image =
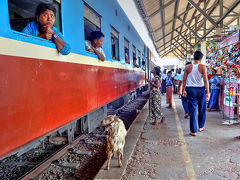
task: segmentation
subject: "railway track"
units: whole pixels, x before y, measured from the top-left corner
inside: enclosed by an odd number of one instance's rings
[[[82,135],[76,138],[71,144],[57,145],[53,146],[47,142],[43,147],[38,147],[26,153],[19,157],[9,157],[5,159],[0,161],[0,179],[24,179],[22,180],[33,179],[39,180],[46,179],[93,179],[96,174],[104,163],[106,159],[106,155],[105,151],[106,145],[106,136],[103,132],[101,127],[97,127],[94,132],[87,134]],[[148,97],[148,93],[143,93],[143,94],[134,100],[133,100],[124,106],[118,109],[112,110],[115,112],[110,112],[115,114],[123,120],[126,127],[128,129],[136,117],[147,101]],[[64,138],[62,141],[64,142]]]

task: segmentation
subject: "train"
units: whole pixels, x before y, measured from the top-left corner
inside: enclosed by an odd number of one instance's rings
[[[59,134],[67,132],[70,141],[74,130],[91,132],[97,127],[110,110],[121,106],[128,102],[146,89],[146,79],[149,75],[150,51],[116,0],[38,0],[0,0],[0,94],[0,159],[15,154],[21,154],[31,147],[40,143],[41,139],[54,132]],[[52,3],[57,9],[55,25],[62,33],[66,42],[71,45],[71,54],[63,55],[57,52],[55,44],[47,40],[22,33],[21,30],[34,18],[36,6],[41,2]],[[85,41],[93,30],[101,31],[105,35],[102,47],[106,55],[105,62],[99,61],[96,55],[85,50]],[[139,68],[133,67],[133,56],[138,58]],[[130,63],[125,63],[125,53],[129,55]],[[110,39],[114,39],[114,47]],[[144,60],[146,65],[141,65]]]

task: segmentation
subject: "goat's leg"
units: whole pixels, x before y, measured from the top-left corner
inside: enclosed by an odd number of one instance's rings
[[[110,152],[112,151],[108,152],[108,156],[106,169],[109,170],[110,162],[112,156],[112,152]]]
[[[119,167],[122,167],[122,164],[121,159],[122,155],[120,151],[118,151],[118,163]]]

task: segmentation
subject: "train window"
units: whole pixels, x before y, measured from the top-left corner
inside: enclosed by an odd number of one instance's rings
[[[55,5],[56,11],[55,24],[53,25],[61,31],[61,0],[36,0],[32,1],[28,0],[8,0],[9,13],[9,17],[11,29],[17,31],[21,32],[26,25],[30,22],[34,21],[35,19],[35,14],[37,6],[41,3],[53,4],[54,7]]]
[[[138,65],[140,68],[141,64],[141,53],[138,49]]]
[[[136,48],[133,44],[132,53],[133,51],[133,58],[136,58]]]
[[[101,31],[101,16],[96,12],[88,5],[85,2],[83,7],[84,17],[84,26],[85,40],[87,40],[91,41],[91,32],[96,31]]]
[[[111,45],[112,59],[120,60],[119,59],[119,34],[112,26],[111,29]]]
[[[125,61],[126,63],[130,64],[129,51],[129,41],[128,40],[124,38],[124,47]]]

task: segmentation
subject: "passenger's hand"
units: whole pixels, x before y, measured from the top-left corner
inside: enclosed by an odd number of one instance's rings
[[[45,34],[46,39],[51,40],[53,35],[54,34],[48,33]]]
[[[206,101],[209,101],[209,93],[206,93]]]
[[[89,52],[94,52],[94,50],[92,49],[88,49]]]
[[[147,79],[147,82],[151,82],[151,80]]]
[[[187,92],[185,91],[186,90],[182,91],[182,96],[185,97],[187,96]]]

